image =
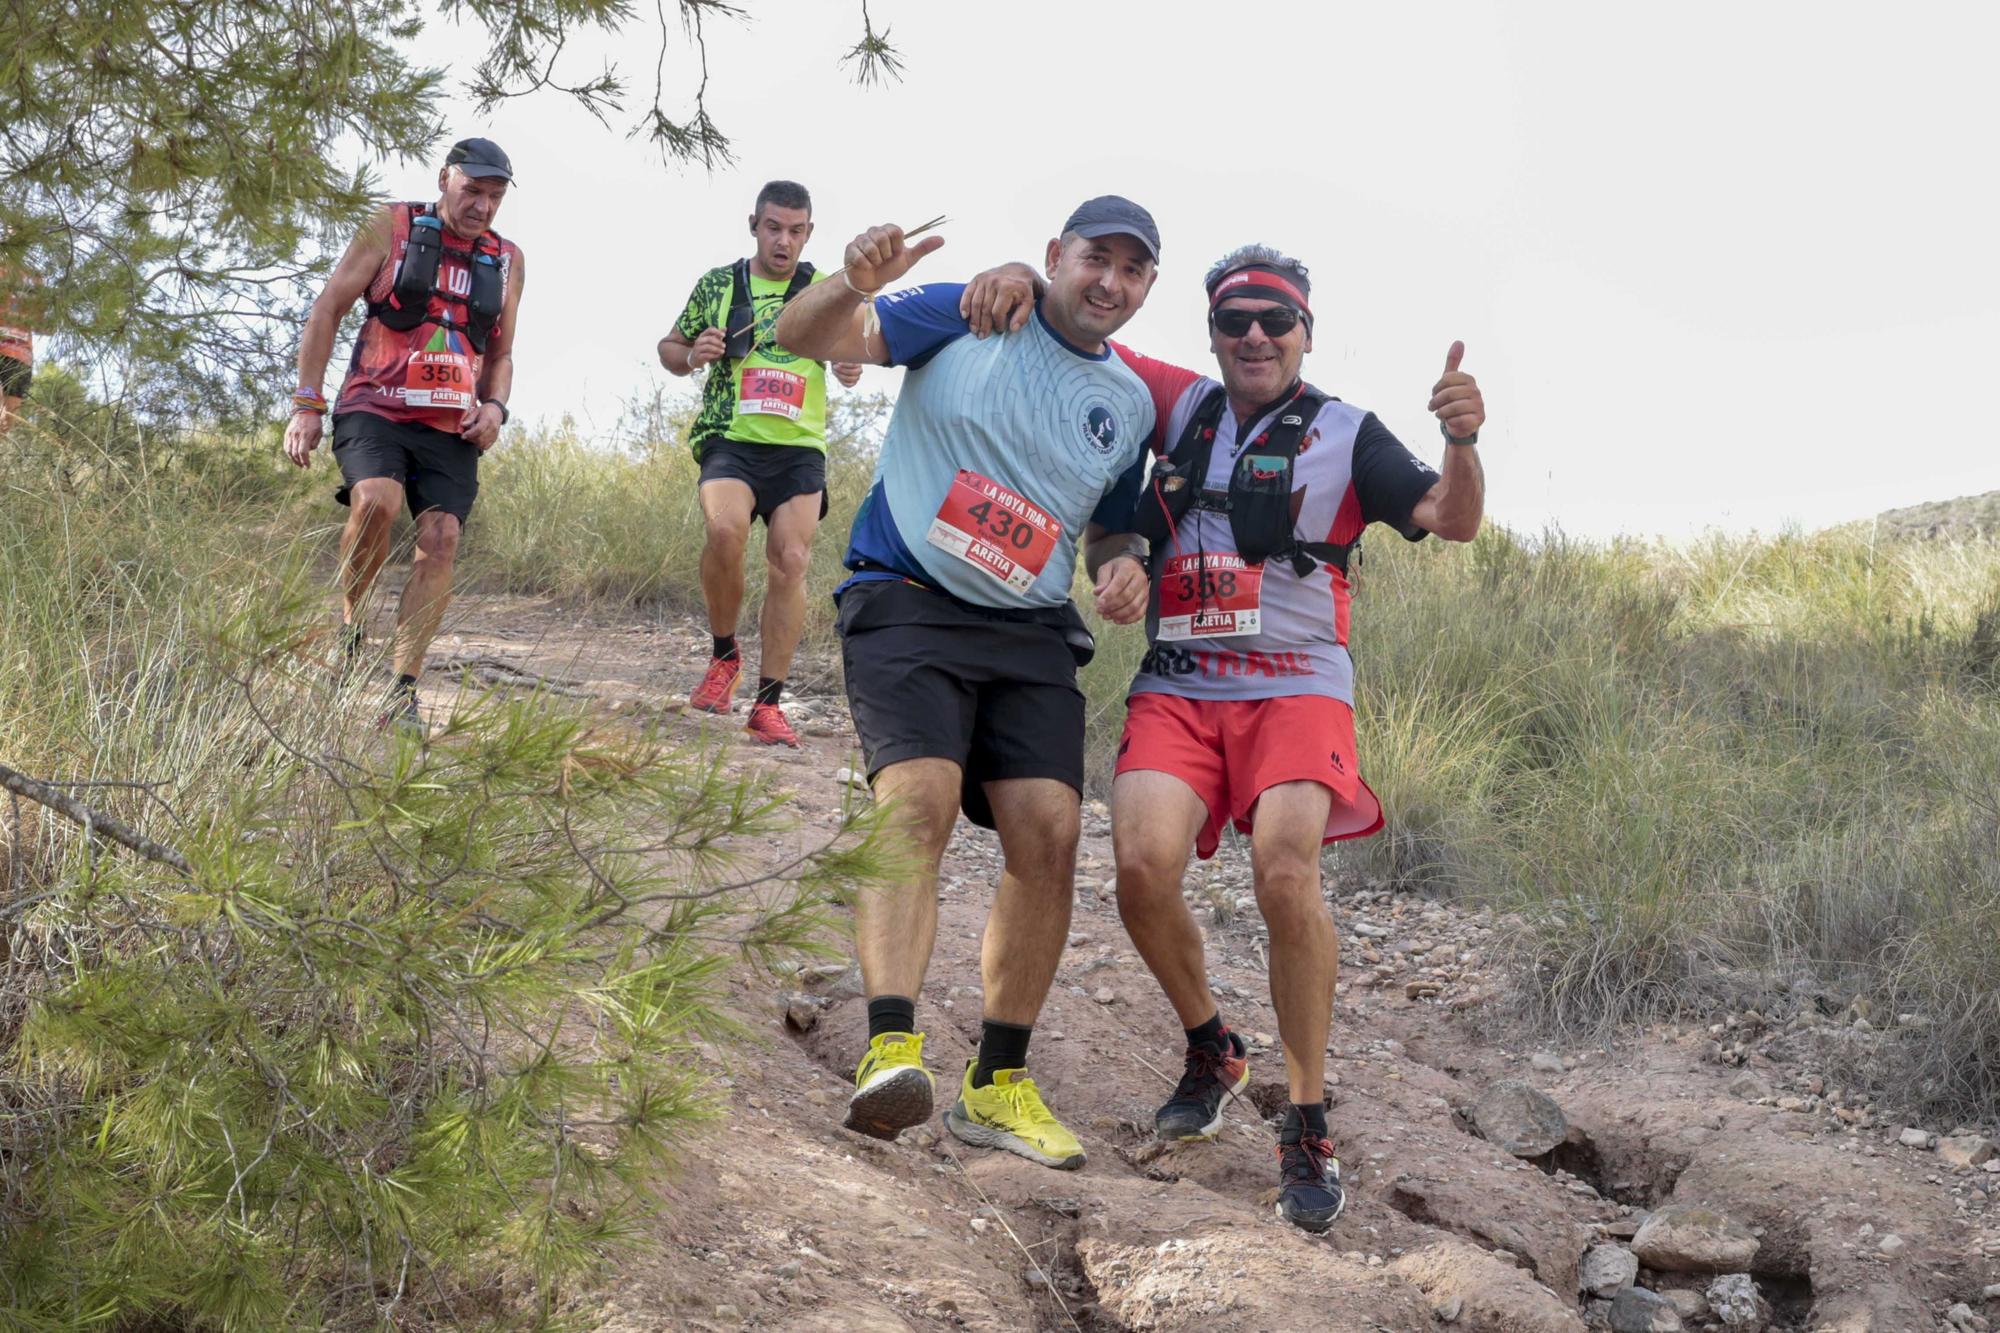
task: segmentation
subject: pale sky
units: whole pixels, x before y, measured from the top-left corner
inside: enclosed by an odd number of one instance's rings
[[[1984,5],[1473,3],[1199,5],[1022,0],[1002,5],[870,0],[908,64],[903,82],[860,89],[836,61],[859,34],[859,4],[834,0],[752,3],[750,23],[709,23],[710,110],[740,159],[721,172],[663,168],[651,149],[545,93],[477,119],[463,97],[446,109],[447,139],[486,132],[513,156],[518,182],[497,221],[529,261],[512,405],[517,420],[573,415],[586,431],[609,435],[624,401],[690,385],[660,370],[653,351],[701,271],[747,252],[746,215],[765,179],[793,177],[812,189],[817,230],[805,256],[827,269],[866,224],[950,215],[946,245],[910,278],[958,281],[999,260],[1039,256],[1074,204],[1097,193],[1125,193],[1153,211],[1164,238],[1159,285],[1120,337],[1143,351],[1211,371],[1200,275],[1237,243],[1267,241],[1311,267],[1318,337],[1305,374],[1326,390],[1375,411],[1411,446],[1435,461],[1443,447],[1424,405],[1453,338],[1485,391],[1488,515],[1511,527],[1604,537],[1820,526],[1903,504],[2000,489],[2000,444],[1985,395],[2000,346],[1990,54],[2000,46],[2000,6]],[[557,75],[593,73],[607,51],[649,92],[654,38],[637,23],[620,43],[572,48]],[[383,179],[398,197],[432,197],[434,170],[389,165]],[[665,77],[692,92],[694,58],[677,39]],[[871,368],[861,387],[895,392],[903,372]]]

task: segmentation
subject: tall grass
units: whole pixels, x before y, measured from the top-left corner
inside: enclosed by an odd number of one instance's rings
[[[2000,952],[1992,948],[2000,888],[2000,709],[1991,644],[2000,616],[2000,544],[1873,543],[1865,530],[1770,538],[1711,538],[1685,546],[1577,543],[1555,533],[1531,543],[1494,529],[1467,547],[1372,543],[1354,618],[1362,765],[1388,808],[1390,836],[1343,849],[1345,859],[1436,892],[1470,894],[1512,910],[1530,1003],[1557,1022],[1595,1026],[1702,1006],[1723,989],[1788,982],[1794,1004],[1869,994],[1877,1012],[1912,1016],[1879,1039],[1874,1072],[1911,1074],[1901,1088],[1914,1100],[1963,1114],[1999,1112]]]

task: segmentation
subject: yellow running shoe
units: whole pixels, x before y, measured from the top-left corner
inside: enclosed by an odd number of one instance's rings
[[[921,1123],[931,1114],[934,1104],[933,1077],[921,1063],[923,1033],[885,1033],[872,1039],[855,1072],[856,1089],[848,1104],[844,1127],[878,1138],[893,1140],[902,1129]]]
[[[1003,1149],[1056,1169],[1077,1169],[1085,1163],[1086,1155],[1078,1140],[1050,1113],[1033,1081],[1023,1069],[995,1071],[992,1085],[980,1089],[972,1086],[971,1078],[975,1061],[968,1061],[959,1099],[944,1117],[951,1133],[966,1144]]]

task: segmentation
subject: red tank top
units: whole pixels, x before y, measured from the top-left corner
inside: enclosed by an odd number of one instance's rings
[[[10,296],[0,311],[0,357],[32,365],[33,355],[32,334],[26,326],[17,322],[20,318],[17,299]]]
[[[372,316],[365,320],[356,339],[349,366],[334,411],[360,411],[456,433],[465,409],[475,403],[483,359],[471,346],[464,333],[471,282],[470,262],[479,243],[464,241],[447,228],[443,230],[443,251],[427,320],[406,331],[393,330]],[[365,296],[371,305],[388,301],[408,241],[412,217],[430,208],[423,204],[399,203],[392,206],[392,243]],[[490,230],[484,237],[496,245],[502,276],[503,309],[519,248]]]

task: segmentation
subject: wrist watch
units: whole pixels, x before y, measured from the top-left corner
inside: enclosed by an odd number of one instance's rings
[[[1453,436],[1445,422],[1440,420],[1439,425],[1440,431],[1448,445],[1476,445],[1480,434],[1476,428],[1470,435],[1463,437]]]
[[[481,406],[492,405],[498,407],[501,412],[503,426],[508,423],[510,416],[509,410],[504,400],[495,399],[482,400]]]

